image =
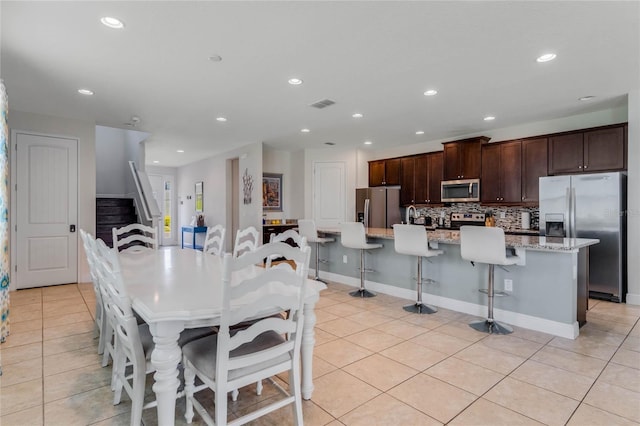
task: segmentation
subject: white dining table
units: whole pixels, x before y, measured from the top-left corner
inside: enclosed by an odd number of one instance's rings
[[[159,425],[174,425],[176,396],[179,387],[178,368],[182,354],[177,340],[183,329],[218,325],[221,313],[221,258],[194,250],[174,247],[135,253],[120,252],[119,257],[124,284],[132,302],[132,308],[148,323],[155,345],[150,361],[155,369],[153,389],[156,395]],[[310,399],[314,388],[312,377],[313,348],[315,343],[314,330],[316,319],[314,308],[321,290],[327,288],[323,283],[308,279],[305,291],[303,336],[301,345],[302,395],[304,399]],[[248,274],[259,274],[263,269],[257,265],[232,275],[232,282]]]

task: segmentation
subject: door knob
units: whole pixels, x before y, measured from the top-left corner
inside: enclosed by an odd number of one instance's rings
[[[71,233],[74,233],[76,230],[76,225],[72,224],[71,226],[70,224],[70,229],[69,229]]]

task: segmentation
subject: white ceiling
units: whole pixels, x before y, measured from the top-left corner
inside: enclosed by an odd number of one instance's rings
[[[639,1],[499,2],[364,2],[360,1],[244,2],[55,2],[0,2],[1,27],[1,75],[7,87],[11,109],[92,121],[100,125],[124,128],[134,114],[142,118],[136,129],[151,133],[146,149],[148,162],[159,159],[160,165],[179,166],[245,144],[261,141],[277,149],[326,148],[325,141],[342,146],[361,146],[364,140],[374,141],[371,150],[475,133],[525,123],[578,114],[625,104],[627,92],[640,89],[640,5]],[[102,16],[115,16],[126,22],[124,30],[112,30],[99,23]],[[312,109],[309,104],[328,97],[337,103],[323,110]],[[539,65],[535,58],[548,51],[558,54],[557,60]],[[96,94],[88,98],[77,93],[80,87],[90,88]],[[291,86],[286,81],[294,76],[304,79],[302,86]],[[424,97],[423,92],[432,87],[440,92],[434,97]],[[584,95],[596,96],[591,102],[577,101]],[[210,62],[209,56],[221,55],[222,62]],[[350,117],[354,111],[365,114],[361,120]],[[492,122],[482,121],[487,114],[498,117]],[[227,117],[227,123],[216,122],[217,115]],[[301,128],[310,128],[310,134],[299,133]]]

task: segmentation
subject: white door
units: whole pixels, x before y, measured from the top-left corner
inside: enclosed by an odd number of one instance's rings
[[[166,246],[173,245],[177,245],[177,235],[174,210],[175,210],[175,204],[173,200],[174,177],[170,175],[162,175],[148,174],[154,197],[161,211],[161,217],[159,227],[160,244]]]
[[[340,223],[345,221],[345,216],[346,212],[345,207],[346,203],[345,184],[345,166],[344,162],[315,162],[313,166],[313,217],[316,223],[317,227],[336,227]]]
[[[77,151],[78,141],[74,139],[21,132],[15,132],[13,141],[16,152],[16,220],[16,258],[15,265],[17,288],[24,288],[77,282],[77,252],[78,248],[77,227]]]

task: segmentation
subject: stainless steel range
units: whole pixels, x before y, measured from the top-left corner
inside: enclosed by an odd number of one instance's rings
[[[450,229],[460,229],[461,226],[469,225],[478,226],[485,226],[485,213],[452,213],[450,220],[451,224]]]

